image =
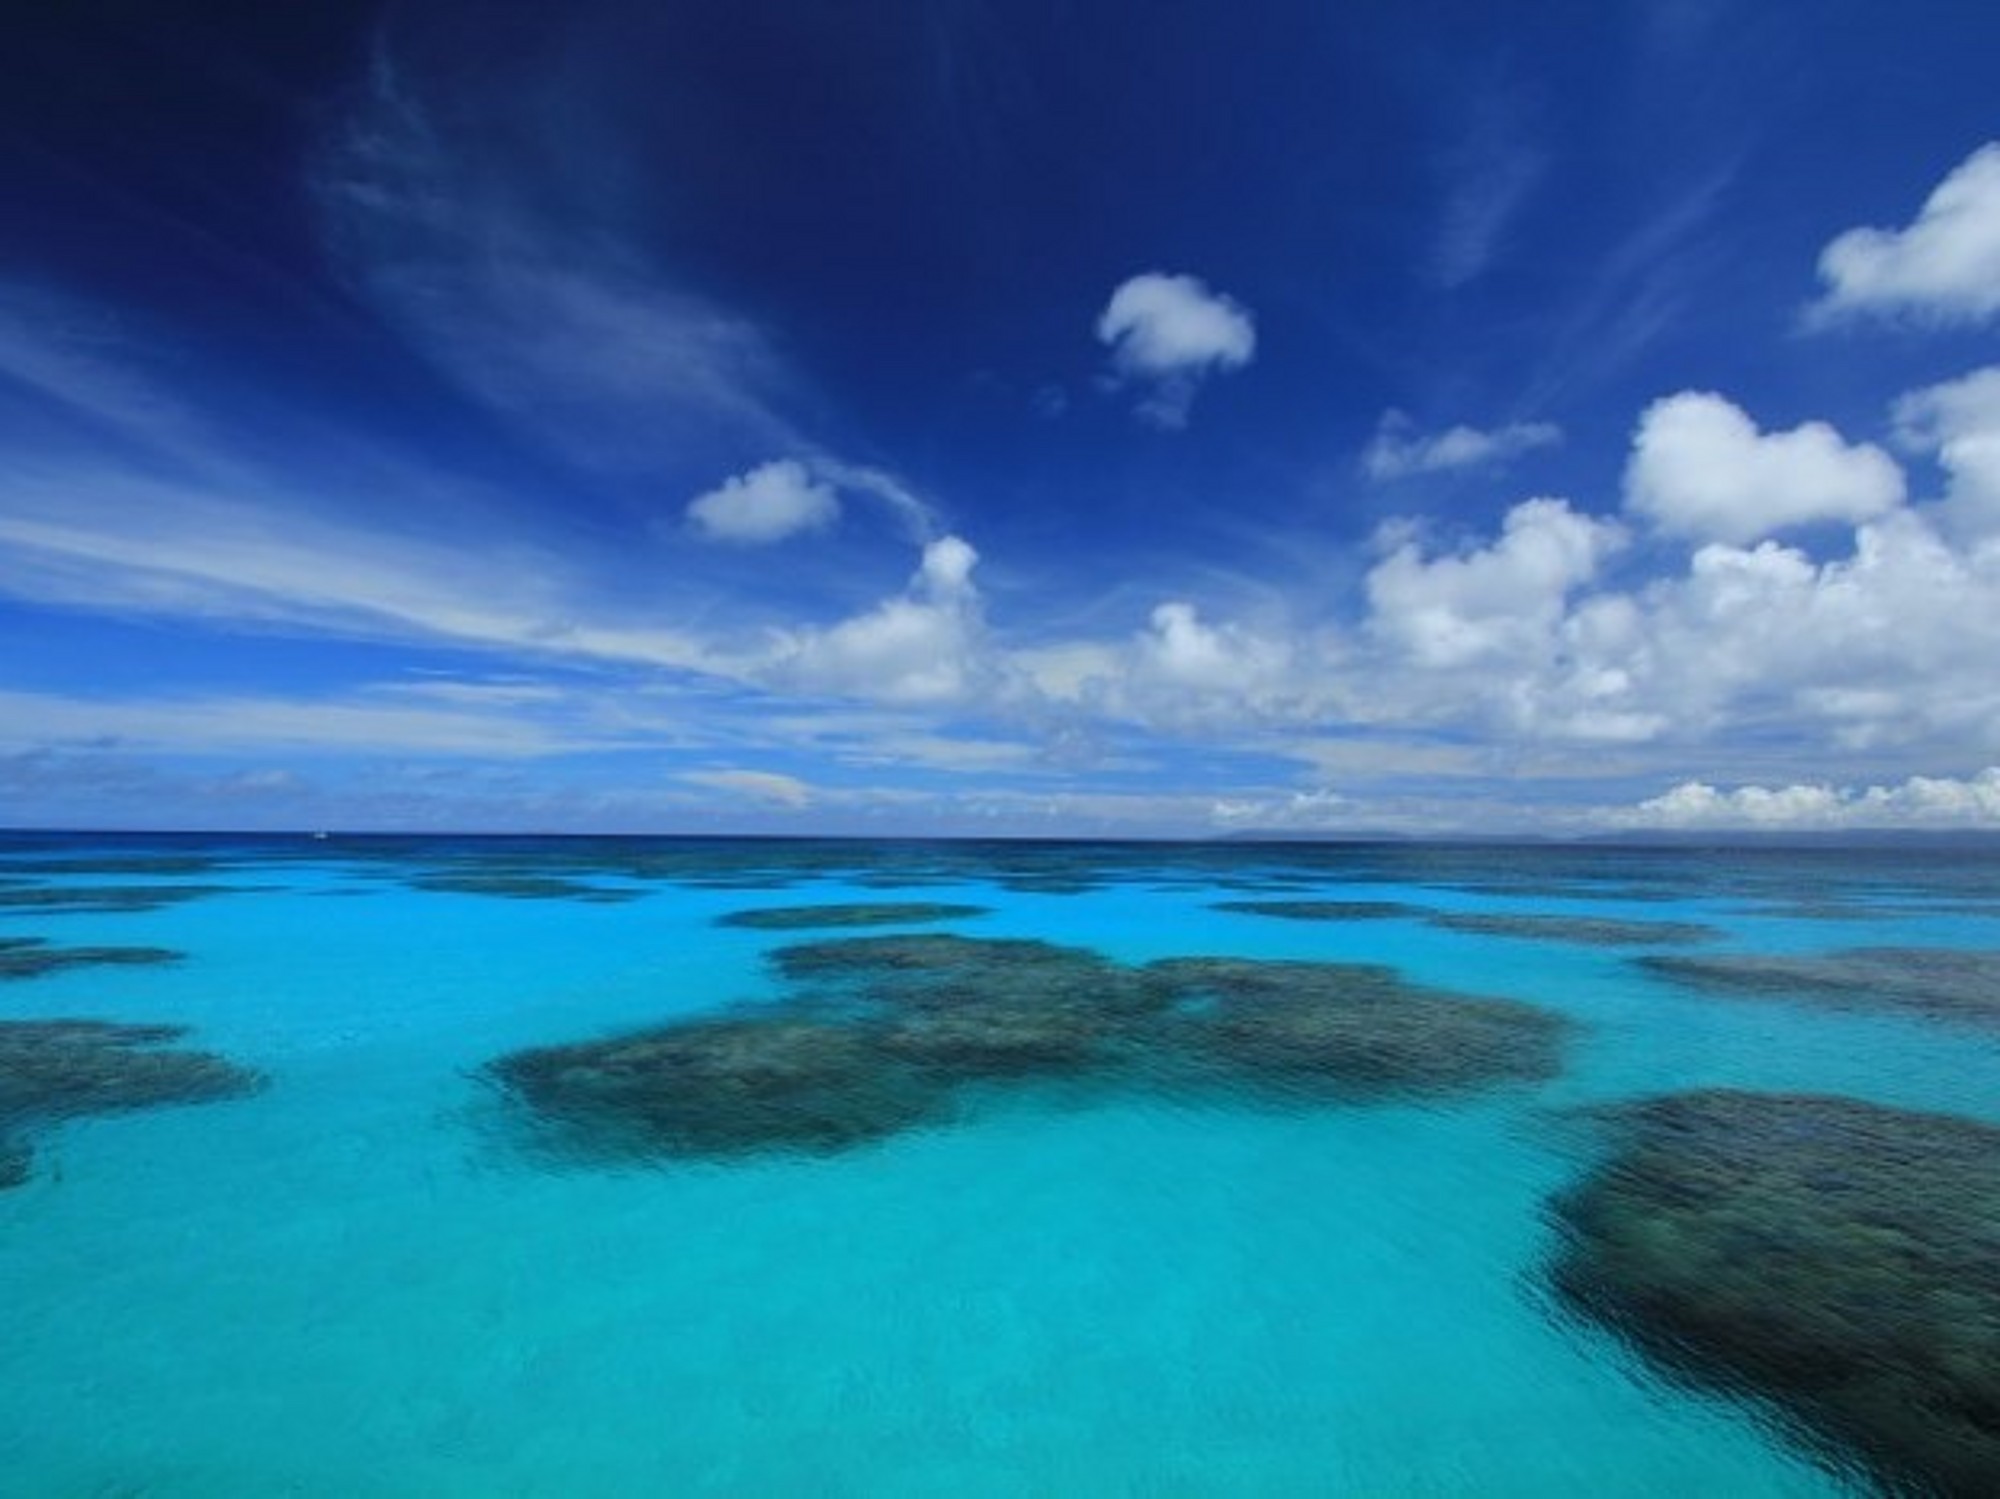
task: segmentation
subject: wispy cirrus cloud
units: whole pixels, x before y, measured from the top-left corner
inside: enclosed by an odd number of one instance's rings
[[[1703,277],[1719,256],[1719,226],[1738,174],[1738,164],[1730,160],[1689,178],[1664,195],[1619,238],[1593,257],[1573,299],[1551,317],[1538,360],[1521,400],[1532,409],[1552,409],[1627,367],[1689,312]]]
[[[1393,409],[1384,413],[1361,460],[1363,470],[1372,480],[1389,481],[1418,475],[1464,471],[1493,471],[1527,453],[1562,442],[1562,428],[1549,422],[1508,423],[1488,430],[1460,424],[1435,433],[1423,433],[1406,413]]]
[[[633,747],[636,741],[523,712],[521,704],[434,704],[405,700],[391,690],[364,690],[325,695],[190,692],[120,697],[0,690],[0,752],[111,748],[196,756],[281,752],[317,760],[354,754],[522,759]]]
[[[1501,251],[1511,226],[1541,181],[1548,167],[1547,154],[1532,143],[1526,123],[1524,102],[1515,88],[1493,87],[1479,93],[1467,113],[1460,135],[1438,159],[1443,192],[1429,269],[1432,280],[1447,292],[1463,288],[1481,276]]]
[[[735,668],[691,635],[653,621],[621,620],[589,600],[588,580],[563,560],[526,542],[493,540],[476,552],[444,539],[392,532],[333,519],[307,506],[276,504],[270,490],[237,497],[201,486],[67,468],[43,474],[15,474],[0,490],[0,591],[15,597],[117,615],[166,617],[223,627],[248,623],[306,634],[425,642],[531,655],[593,657],[728,676]]]
[[[135,367],[143,348],[106,309],[40,286],[0,282],[0,392],[15,397],[0,405],[16,455],[32,447],[109,445],[161,461],[212,468],[217,462],[218,435],[202,414]]]
[[[805,807],[814,800],[812,790],[803,779],[784,773],[737,768],[716,768],[681,772],[677,779],[684,783],[711,791],[721,792],[753,802],[797,810]]]
[[[399,60],[384,40],[353,112],[320,159],[313,183],[329,251],[352,284],[422,356],[466,391],[586,470],[652,472],[663,462],[745,445],[766,450],[809,446],[785,412],[795,379],[755,321],[672,280],[641,244],[574,202],[560,215],[544,205],[609,169],[583,155],[559,167],[509,150],[519,135],[490,126],[519,106],[504,87],[485,87],[476,72],[445,79]]]

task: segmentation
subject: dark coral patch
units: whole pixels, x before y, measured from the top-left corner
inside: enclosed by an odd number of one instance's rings
[[[73,876],[78,875],[151,877],[210,873],[221,867],[216,860],[201,856],[136,854],[128,856],[83,856],[6,859],[0,866],[11,872],[41,875]]]
[[[1429,923],[1441,928],[1474,934],[1524,938],[1606,947],[1691,944],[1710,940],[1719,935],[1714,928],[1698,923],[1557,915],[1456,912],[1430,915]]]
[[[151,965],[178,961],[185,955],[172,949],[132,946],[56,947],[39,938],[2,938],[0,942],[0,980],[29,978],[77,967],[108,965]]]
[[[519,900],[565,900],[596,904],[616,904],[638,899],[648,893],[644,889],[596,886],[561,876],[480,872],[474,873],[418,876],[408,882],[411,888],[434,893],[467,894]]]
[[[0,1135],[0,1191],[23,1185],[30,1179],[32,1168],[32,1151],[24,1142]]]
[[[1130,978],[1130,973],[1096,954],[1035,939],[1011,938],[974,938],[953,934],[889,934],[794,944],[777,950],[771,961],[790,980],[857,987],[880,1001],[917,1002],[976,991],[986,996],[1069,993],[1079,988],[1109,989]]]
[[[920,924],[977,917],[988,913],[988,908],[964,904],[917,902],[875,902],[754,908],[728,913],[717,918],[718,925],[764,930],[798,930]]]
[[[908,1013],[977,1008],[993,1011],[1073,1011],[1109,1019],[1159,1010],[1161,998],[1137,971],[1094,952],[1033,939],[968,937],[952,934],[913,934],[860,937],[792,945],[778,950],[772,959],[783,975],[820,993],[844,996],[851,1002]]]
[[[1149,981],[1172,998],[1179,1016],[1179,1045],[1237,1080],[1342,1094],[1436,1094],[1506,1082],[1539,1080],[1559,1072],[1568,1023],[1558,1015],[1515,1001],[1457,994],[1411,985],[1390,968],[1375,965],[1198,958],[1156,962],[1145,971]]]
[[[1212,908],[1219,911],[1294,920],[1333,922],[1411,917],[1425,915],[1425,908],[1395,901],[1369,900],[1273,899],[1269,900],[1232,900],[1213,903]]]
[[[1604,1111],[1615,1145],[1609,1158],[1553,1206],[1562,1239],[1549,1274],[1564,1304],[1617,1332],[1677,1377],[1759,1401],[1838,1467],[1860,1466],[1891,1492],[1973,1496],[2000,1493],[2000,1129],[1963,1119],[1893,1110],[1846,1098],[1713,1091],[1668,1096]]]
[[[893,1054],[960,1079],[1076,1069],[1109,1062],[1137,1034],[1136,1023],[1161,1009],[1163,1000],[1133,971],[1090,951],[1029,939],[984,939],[929,934],[856,938],[790,946],[773,955],[780,972],[883,1022],[885,1045]]]
[[[490,1068],[497,1081],[556,1128],[558,1147],[587,1155],[738,1155],[774,1149],[822,1153],[870,1142],[941,1116],[946,1098],[910,1069],[887,1065],[878,1037],[865,1027],[798,1016],[743,1016],[670,1025],[607,1040],[529,1050],[503,1057]]]
[[[1930,1018],[2000,1027],[2000,952],[1958,949],[1884,948],[1847,949],[1824,954],[1782,955],[1755,954],[1702,956],[1656,955],[1637,960],[1650,971],[1705,991],[1748,997],[1804,998],[1847,1008],[1899,1011]]]
[[[243,887],[204,885],[32,886],[0,889],[0,910],[35,913],[114,914],[155,910],[214,895],[236,893]]]
[[[882,1044],[887,1052],[946,1080],[1027,1075],[1084,1068],[1104,1061],[1106,1047],[1118,1030],[1108,1016],[1073,1006],[981,1003],[976,1001],[899,1018],[885,1030]]]
[[[66,1119],[240,1096],[257,1088],[259,1076],[211,1053],[165,1048],[185,1032],[173,1025],[133,1025],[94,1020],[0,1021],[0,1185],[18,1185],[28,1177],[29,1155],[23,1135]]]

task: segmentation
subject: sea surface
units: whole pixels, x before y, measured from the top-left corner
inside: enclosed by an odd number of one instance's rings
[[[1703,992],[1638,962],[1649,953],[1813,954],[1871,947],[2000,950],[2000,857],[1960,851],[188,837],[0,835],[0,941],[171,950],[171,961],[86,961],[0,982],[0,1020],[89,1018],[187,1027],[178,1041],[256,1072],[256,1089],[218,1101],[57,1118],[26,1128],[27,1180],[0,1195],[0,1492],[27,1495],[954,1495],[1819,1495],[1855,1490],[1755,1408],[1673,1382],[1547,1294],[1551,1200],[1589,1164],[1579,1108],[1696,1086],[1822,1092],[2000,1122],[2000,1033],[1916,1013]],[[1455,1090],[1304,1098],[1016,1080],[950,1115],[839,1148],[573,1153],[541,1147],[489,1067],[499,1057],[788,999],[771,954],[799,941],[932,932],[1052,942],[1131,967],[1178,956],[1380,964],[1424,988],[1514,1000],[1572,1020],[1559,1071]],[[848,931],[725,924],[739,911],[888,902],[973,906],[977,913]],[[1675,924],[1647,930],[1441,922],[1453,914]],[[1290,901],[1388,904],[1315,918],[1220,906]]]

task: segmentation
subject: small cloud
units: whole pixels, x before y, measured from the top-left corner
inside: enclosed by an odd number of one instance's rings
[[[811,789],[801,780],[785,774],[742,769],[683,772],[677,779],[700,787],[737,794],[752,800],[789,808],[804,808],[811,800]]]
[[[707,539],[745,545],[766,545],[803,533],[828,529],[840,515],[840,505],[833,488],[814,479],[803,464],[791,459],[767,463],[726,480],[717,488],[699,496],[686,507],[688,522]]]
[[[1372,480],[1388,481],[1419,474],[1496,468],[1527,452],[1560,443],[1563,431],[1553,423],[1513,423],[1487,431],[1460,424],[1439,433],[1423,435],[1404,412],[1393,410],[1385,412],[1362,459],[1363,470]]]
[[[946,536],[925,547],[917,576],[920,590],[936,601],[944,601],[968,597],[971,591],[971,574],[978,561],[977,550],[958,536]]]
[[[1212,373],[1245,367],[1255,355],[1255,324],[1249,311],[1227,295],[1213,292],[1198,277],[1153,272],[1134,276],[1117,287],[1096,324],[1097,339],[1108,347],[1116,381],[1135,385],[1143,392],[1136,409],[1141,418],[1166,429],[1184,426],[1199,384]]]
[[[1925,201],[1915,221],[1903,230],[1863,227],[1846,231],[1827,244],[1819,259],[1819,273],[1829,290],[1807,311],[1808,325],[1824,325],[1864,314],[1938,324],[1979,322],[2000,313],[2000,142],[1988,142],[1950,172]]]
[[[1654,402],[1641,417],[1625,479],[1625,506],[1667,534],[1702,542],[1751,543],[1788,528],[1819,522],[1861,523],[1886,514],[1904,502],[1904,475],[1888,454],[1871,444],[1847,444],[1829,424],[1812,421],[1786,432],[1762,433],[1744,412],[1718,393],[1684,392]]]

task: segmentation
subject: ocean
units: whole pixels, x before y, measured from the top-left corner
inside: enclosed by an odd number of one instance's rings
[[[1554,1267],[1578,1240],[1561,1204],[1605,1159],[1604,1106],[1698,1090],[1820,1095],[2000,1125],[2000,1004],[1980,1009],[2000,936],[2000,855],[1946,850],[131,836],[0,835],[0,1019],[17,1027],[0,1060],[0,1287],[0,1492],[27,1495],[1809,1495],[1863,1492],[1881,1473],[1761,1386],[1701,1376],[1564,1294]],[[25,1024],[76,1019],[182,1030],[137,1033]]]

